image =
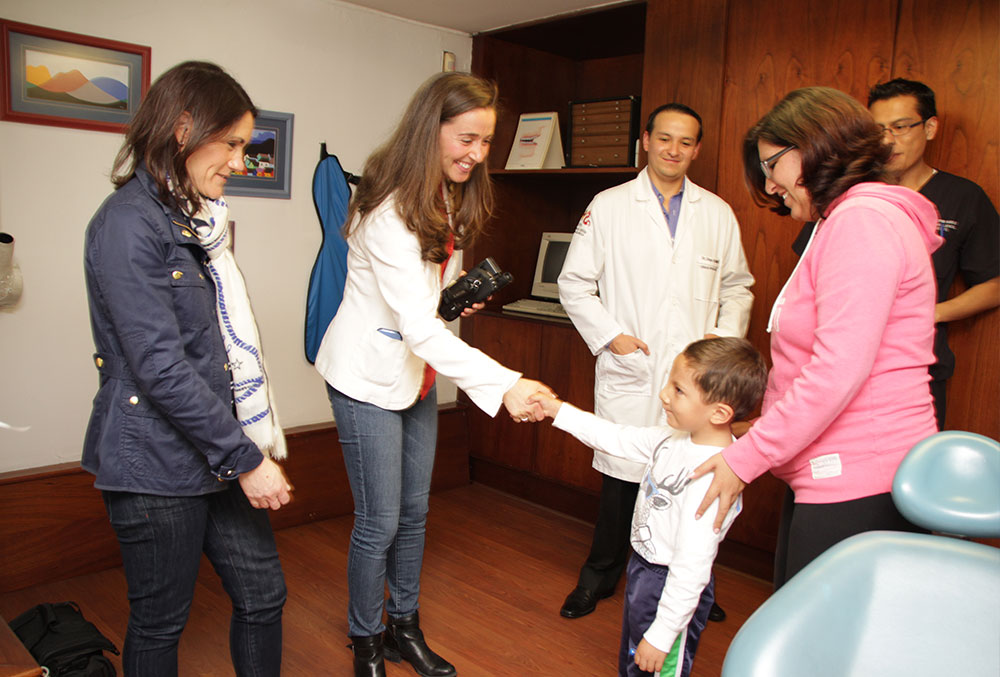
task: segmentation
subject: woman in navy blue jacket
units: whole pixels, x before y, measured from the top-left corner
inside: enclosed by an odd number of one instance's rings
[[[188,615],[202,552],[211,560],[233,602],[229,647],[237,675],[279,675],[281,659],[281,618],[286,589],[266,508],[277,509],[290,500],[291,487],[273,458],[284,457],[285,447],[259,350],[260,343],[244,284],[229,247],[228,212],[221,194],[230,172],[243,168],[243,153],[252,133],[256,110],[243,88],[217,65],[187,61],[167,71],[152,85],[130,126],[112,172],[116,189],[90,221],[85,239],[85,273],[100,382],[85,440],[82,466],[94,474],[121,546],[131,611],[122,655],[125,675],[177,675],[177,645]]]

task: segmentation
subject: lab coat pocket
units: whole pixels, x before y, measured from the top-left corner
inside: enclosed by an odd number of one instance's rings
[[[402,373],[408,349],[399,332],[388,328],[380,328],[366,332],[359,346],[358,358],[353,361],[353,368],[356,374],[375,385],[390,386],[398,382]]]
[[[651,367],[649,358],[641,349],[625,355],[618,355],[608,350],[604,350],[598,355],[597,364],[597,378],[600,389],[610,393],[623,394],[649,395],[651,391]]]
[[[697,257],[697,264],[692,268],[691,295],[696,300],[707,303],[717,303],[720,283],[719,264],[719,259],[702,255]]]

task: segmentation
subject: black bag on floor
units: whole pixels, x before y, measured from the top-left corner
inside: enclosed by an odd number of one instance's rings
[[[116,672],[111,662],[103,655],[103,651],[109,651],[118,656],[119,650],[93,624],[84,619],[77,604],[73,602],[39,604],[13,619],[9,625],[38,663],[48,669],[50,677],[115,677]]]

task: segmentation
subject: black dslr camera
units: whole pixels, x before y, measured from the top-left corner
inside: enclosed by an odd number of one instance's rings
[[[476,303],[483,302],[491,295],[511,282],[514,277],[508,272],[502,272],[493,259],[488,257],[462,277],[458,279],[451,285],[441,291],[441,298],[438,311],[441,317],[447,321],[453,320],[460,316],[464,309]]]

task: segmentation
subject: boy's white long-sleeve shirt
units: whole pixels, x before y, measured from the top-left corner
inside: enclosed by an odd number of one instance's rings
[[[718,534],[712,530],[719,502],[714,503],[697,521],[694,516],[712,480],[711,474],[690,483],[687,478],[695,468],[723,448],[692,443],[689,434],[666,427],[639,427],[616,424],[564,403],[553,422],[554,426],[573,435],[583,443],[608,453],[646,464],[632,520],[631,543],[636,552],[650,563],[669,566],[669,573],[659,602],[655,620],[643,637],[657,649],[668,653],[679,633],[687,627],[695,611],[701,594],[710,579],[712,565],[719,546],[742,507],[741,497],[731,507]]]

